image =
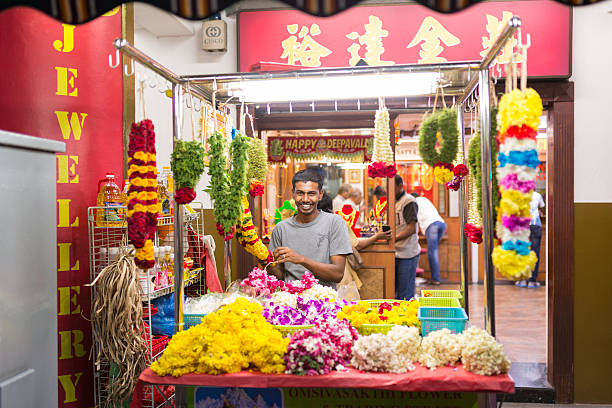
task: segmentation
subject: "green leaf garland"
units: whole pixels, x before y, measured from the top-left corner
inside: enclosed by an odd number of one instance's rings
[[[250,138],[248,148],[248,160],[247,179],[249,182],[253,180],[264,182],[267,174],[267,154],[265,145],[261,139],[254,138]]]
[[[192,141],[176,141],[174,150],[171,155],[171,166],[175,182],[178,188],[188,187],[193,189],[197,184],[201,176],[205,172],[204,158],[206,153],[204,148],[200,142]]]
[[[452,163],[455,159],[457,154],[458,144],[457,116],[454,108],[447,108],[433,113],[424,119],[421,126],[419,144],[419,152],[425,163],[432,167],[439,163]],[[437,134],[439,130],[442,140],[439,153],[435,147],[437,140]]]
[[[481,148],[480,146],[481,138],[479,130],[470,141],[468,149],[468,166],[470,171],[474,178],[477,195],[476,203],[478,212],[482,219],[482,189],[481,166]],[[495,170],[495,166],[497,159],[498,150],[496,137],[497,135],[497,108],[493,108],[490,115],[491,125],[490,129],[491,145],[491,155],[493,162],[492,183],[493,219],[496,220],[497,216],[497,209],[499,205],[498,184],[497,175]]]
[[[219,232],[224,234],[226,239],[232,237],[234,227],[242,212],[241,198],[246,192],[247,185],[246,178],[246,168],[248,144],[247,138],[237,131],[230,147],[230,161],[233,167],[230,172],[226,167],[226,155],[225,151],[226,143],[224,134],[216,131],[209,139],[210,150],[208,154],[210,162],[208,173],[211,177],[210,188],[206,190],[214,201],[214,208],[213,213],[217,221]]]

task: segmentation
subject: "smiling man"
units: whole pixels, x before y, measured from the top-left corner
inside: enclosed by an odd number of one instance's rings
[[[269,269],[271,273],[285,280],[299,280],[306,271],[310,271],[324,285],[335,287],[337,282],[340,282],[344,274],[346,256],[352,252],[347,229],[344,221],[339,215],[323,212],[317,209],[317,204],[321,198],[323,181],[318,173],[310,168],[296,173],[292,179],[293,191],[293,196],[297,209],[297,214],[292,217],[277,224],[272,232],[269,247],[273,253],[276,265]]]

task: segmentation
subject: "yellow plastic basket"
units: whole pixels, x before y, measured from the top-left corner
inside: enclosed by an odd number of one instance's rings
[[[288,337],[292,335],[294,333],[300,330],[304,330],[307,329],[312,328],[315,326],[312,324],[308,325],[296,325],[292,326],[288,325],[273,325],[273,326],[276,330],[280,331],[283,336],[284,337]]]
[[[376,333],[385,334],[392,328],[396,325],[393,324],[362,324],[357,330],[359,334],[365,336]]]
[[[419,297],[418,300],[421,306],[449,307],[462,307],[460,302],[457,298],[447,297]]]
[[[428,298],[432,297],[445,298],[457,298],[463,307],[463,297],[460,291],[456,290],[431,290],[421,290],[421,297]]]
[[[394,299],[369,299],[364,301],[368,303],[373,307],[379,307],[381,304],[386,303],[392,304],[395,302],[400,302],[400,300]]]

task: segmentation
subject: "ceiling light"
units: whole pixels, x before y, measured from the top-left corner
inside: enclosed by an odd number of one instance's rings
[[[327,129],[316,129],[316,132],[321,133],[326,133],[330,131]]]
[[[370,135],[372,133],[371,130],[363,130],[359,133],[361,133],[361,135]]]
[[[419,95],[428,95],[434,93],[439,77],[439,73],[423,72],[395,73],[333,76],[319,77],[288,78],[232,82],[228,83],[228,94],[246,102],[282,102],[297,101],[338,100],[386,97],[399,97]]]

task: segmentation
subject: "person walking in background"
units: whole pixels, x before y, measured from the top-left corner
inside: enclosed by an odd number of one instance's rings
[[[343,206],[349,204],[354,210],[360,212],[359,217],[355,226],[359,228],[363,226],[363,219],[364,217],[362,209],[363,194],[361,190],[356,188],[350,190],[349,197],[344,201]]]
[[[420,250],[421,250],[418,238],[418,227],[417,222],[418,206],[414,197],[404,191],[403,180],[401,176],[396,175],[395,180],[396,202],[395,206],[396,216],[395,245],[395,267],[396,289],[396,298],[406,300],[411,299],[414,295],[415,290],[416,270],[418,265]]]
[[[534,190],[532,194],[530,205],[530,215],[531,219],[530,226],[530,235],[531,249],[536,253],[537,261],[531,277],[528,281],[524,280],[518,281],[514,285],[521,287],[538,288],[542,285],[537,280],[540,258],[540,252],[542,233],[542,229],[541,218],[544,214],[545,203],[541,194]]]
[[[431,201],[415,192],[410,194],[415,197],[418,208],[418,212],[417,216],[420,231],[424,232],[427,242],[427,253],[429,265],[431,273],[431,279],[430,283],[434,285],[440,285],[440,274],[438,250],[439,243],[446,229],[446,224]]]
[[[333,213],[341,209],[344,203],[349,197],[349,195],[353,187],[349,184],[344,184],[339,187],[337,194],[333,200],[332,202],[333,206]]]

